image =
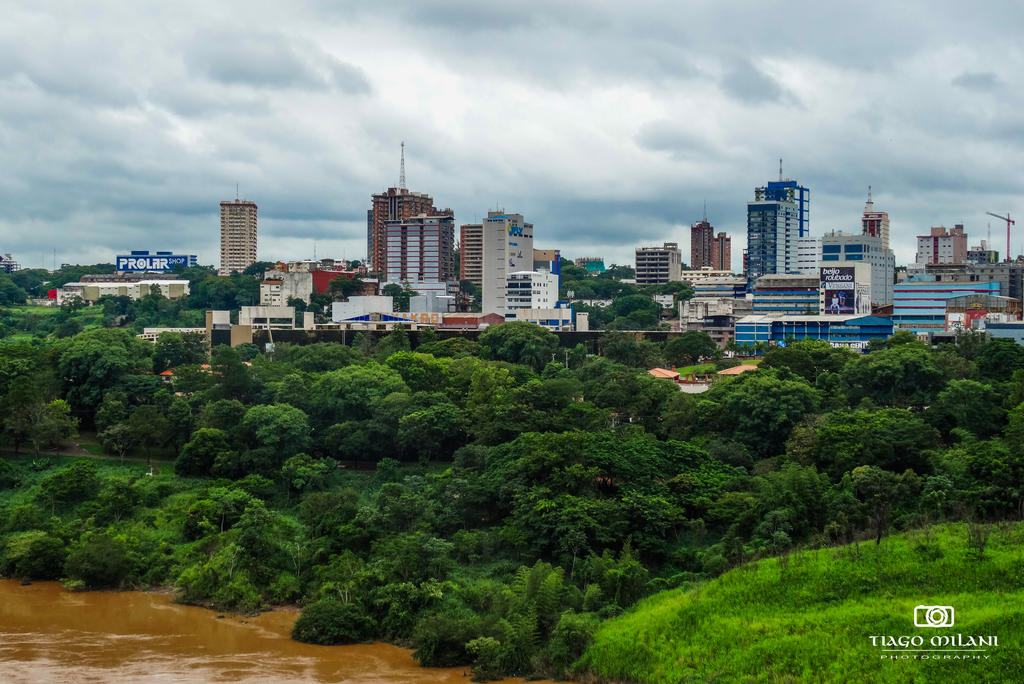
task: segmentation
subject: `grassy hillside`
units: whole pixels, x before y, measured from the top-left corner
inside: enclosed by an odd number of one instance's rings
[[[664,592],[639,603],[632,611],[602,625],[577,667],[583,677],[631,682],[754,681],[869,681],[873,682],[1020,681],[1024,663],[1024,524],[1007,524],[983,528],[989,535],[980,557],[967,524],[934,527],[884,539],[879,547],[872,543],[804,552],[742,566],[706,584]],[[872,645],[870,635],[923,635],[926,644],[909,648],[937,648],[928,643],[934,635],[997,635],[999,646],[984,653],[909,653],[910,658],[896,661],[882,658],[884,645]],[[954,606],[954,628],[914,627],[914,608],[919,604]],[[990,657],[982,660],[932,660],[949,655]]]

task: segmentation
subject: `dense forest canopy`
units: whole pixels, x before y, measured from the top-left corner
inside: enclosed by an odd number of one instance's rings
[[[806,340],[766,351],[759,370],[716,381],[707,393],[692,395],[645,372],[652,362],[705,361],[717,351],[698,335],[658,344],[613,331],[601,340],[602,357],[560,347],[557,335],[526,323],[508,323],[488,329],[476,342],[422,335],[415,350],[404,330],[342,344],[278,345],[269,357],[253,346],[205,348],[201,337],[167,333],[152,345],[119,328],[103,327],[0,344],[0,395],[6,451],[0,463],[0,572],[13,578],[62,579],[72,588],[173,586],[182,600],[245,612],[291,601],[304,606],[293,636],[317,643],[343,643],[378,638],[411,645],[424,665],[472,664],[479,679],[505,674],[559,676],[569,673],[598,623],[656,591],[701,581],[762,556],[862,539],[879,539],[891,531],[944,520],[990,521],[1020,516],[1024,478],[1024,348],[970,333],[939,349],[898,334],[863,355]],[[85,459],[59,455],[76,441],[93,453]]]

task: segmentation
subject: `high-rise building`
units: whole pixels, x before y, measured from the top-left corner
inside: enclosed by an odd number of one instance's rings
[[[816,247],[810,240],[809,209],[809,189],[790,179],[783,180],[781,158],[778,179],[754,190],[754,202],[747,202],[747,247],[745,272],[750,286],[761,276],[771,274],[788,274],[809,272],[811,251]]]
[[[508,280],[508,275],[515,272],[534,270],[533,225],[525,222],[521,214],[508,213],[500,211],[490,211],[482,221],[483,264],[482,271],[482,313],[495,313],[505,316],[508,311],[506,300]]]
[[[706,217],[691,226],[690,238],[691,242],[690,268],[696,270],[706,267],[717,268],[713,263],[714,230]]]
[[[715,270],[727,270],[731,271],[731,239],[725,232],[720,232],[712,239],[711,246],[711,260],[710,267]],[[695,268],[692,264],[690,268]]]
[[[962,224],[956,224],[951,230],[941,226],[931,228],[929,235],[917,237],[917,251],[915,263],[920,264],[961,264],[967,262],[967,237]]]
[[[405,220],[418,215],[435,216],[443,215],[454,216],[450,209],[439,211],[435,206],[432,197],[424,193],[410,192],[405,186],[404,142],[402,148],[400,174],[398,186],[387,188],[384,192],[371,195],[371,207],[367,213],[367,262],[372,272],[380,273],[386,271],[386,221]]]
[[[679,281],[681,277],[682,254],[676,242],[665,242],[662,247],[638,247],[635,251],[635,277],[637,285],[665,284],[669,282]]]
[[[858,263],[866,263],[870,265],[871,303],[876,306],[886,306],[892,304],[895,261],[893,251],[883,246],[882,237],[865,233],[861,234],[850,234],[832,230],[821,238],[821,258],[822,266],[831,267],[854,266]]]
[[[233,201],[220,202],[220,266],[218,274],[224,276],[230,275],[234,271],[241,272],[257,261],[257,205],[253,202],[237,198]]]
[[[483,281],[483,224],[465,224],[460,227],[460,238],[459,247],[460,265],[459,280],[470,280],[477,288],[481,288]]]
[[[881,238],[882,249],[889,249],[889,218],[887,212],[874,210],[871,194],[871,185],[868,188],[868,197],[862,217],[862,232],[864,235]]]
[[[447,283],[454,279],[454,217],[447,214],[433,216],[421,215],[401,220],[385,221],[386,246],[385,281],[389,283],[409,283],[413,290],[417,290],[417,284],[436,284]],[[435,288],[443,294],[444,288]]]
[[[404,188],[391,187],[381,193],[372,195],[372,205],[368,213],[368,262],[372,272],[382,272],[386,270],[386,221],[403,221],[419,215],[436,216],[450,211],[440,212],[435,208],[433,199],[428,194],[411,192]]]
[[[796,273],[798,268],[798,241],[799,235],[798,208],[795,202],[787,200],[776,200],[757,199],[747,203],[747,260],[746,269],[748,284],[752,285],[762,275]],[[755,192],[755,198],[764,196]]]

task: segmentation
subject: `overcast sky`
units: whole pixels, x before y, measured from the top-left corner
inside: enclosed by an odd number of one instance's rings
[[[689,261],[689,225],[701,217],[705,200],[714,227],[732,234],[734,268],[745,244],[745,206],[755,187],[777,177],[779,156],[786,175],[811,188],[811,234],[837,229],[857,231],[869,183],[878,209],[889,211],[898,264],[913,260],[914,236],[934,225],[965,224],[971,245],[985,237],[990,220],[997,249],[1005,251],[1005,226],[984,212],[1021,212],[1024,76],[1021,42],[1024,6],[1015,2],[823,3],[819,2],[507,2],[472,0],[364,2],[15,2],[0,0],[0,248],[26,264],[93,263],[136,248],[199,254],[201,263],[216,264],[219,254],[219,202],[240,195],[258,203],[260,258],[305,258],[317,256],[364,258],[368,196],[398,182],[400,140],[406,140],[407,186],[454,210],[457,223],[473,223],[495,206],[521,213],[535,225],[536,247],[561,249],[564,256],[603,256],[608,262],[631,263],[636,245],[678,241]],[[1021,232],[1012,240],[1015,254],[1024,242]]]

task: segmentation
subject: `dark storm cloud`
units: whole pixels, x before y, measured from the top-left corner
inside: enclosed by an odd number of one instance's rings
[[[969,90],[979,92],[988,92],[996,90],[999,86],[999,80],[993,72],[964,72],[952,79],[951,83],[956,86]]]
[[[732,96],[744,102],[752,104],[759,104],[769,102],[781,103],[794,101],[795,97],[787,91],[770,75],[755,66],[747,60],[741,60],[730,68],[720,82],[723,90]]]
[[[185,56],[185,62],[191,72],[228,85],[243,85],[261,88],[311,88],[334,87],[344,92],[362,94],[370,92],[370,84],[360,68],[321,52],[318,48],[307,46],[301,50],[284,36],[275,34],[238,35],[234,32],[206,34],[195,40]]]
[[[681,122],[662,120],[645,123],[640,129],[636,136],[636,143],[644,148],[655,151],[670,152],[674,158],[699,158],[711,152],[713,148],[708,141],[686,128],[685,114],[681,114]]]

